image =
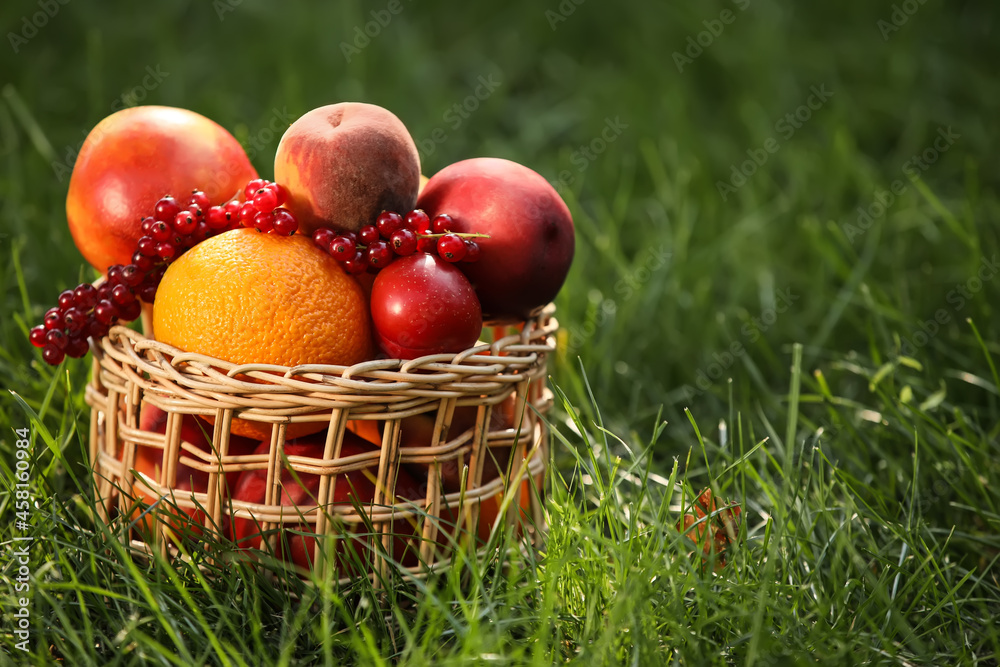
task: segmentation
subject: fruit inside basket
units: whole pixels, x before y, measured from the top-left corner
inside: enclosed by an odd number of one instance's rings
[[[550,308],[518,330],[498,326],[495,339],[447,359],[378,360],[347,367],[309,365],[277,372],[186,353],[127,328],[115,327],[95,348],[92,380],[85,397],[92,408],[91,459],[105,521],[119,515],[134,524],[132,543],[140,549],[173,550],[173,540],[196,539],[202,530],[211,530],[247,549],[261,549],[307,570],[325,562],[344,577],[384,571],[389,558],[416,575],[448,563],[456,546],[483,546],[501,522],[534,540],[543,528],[542,489],[547,459],[547,435],[541,418],[553,400],[545,381],[547,356],[553,351],[557,323]],[[263,441],[237,434],[241,422],[270,432]],[[289,439],[289,432],[312,432]]]

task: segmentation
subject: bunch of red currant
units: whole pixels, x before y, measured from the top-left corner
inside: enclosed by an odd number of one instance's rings
[[[289,210],[280,207],[288,194],[280,185],[256,178],[244,187],[245,202],[234,200],[220,206],[212,206],[205,192],[194,190],[183,207],[172,195],[166,195],[154,205],[153,215],[141,219],[142,234],[130,264],[109,267],[106,280],[98,287],[85,283],[59,294],[57,306],[46,311],[43,322],[30,331],[30,343],[42,349],[43,360],[57,366],[66,356],[81,358],[88,352],[87,337],[98,339],[105,335],[116,321],[134,321],[141,312],[140,300],[151,304],[167,266],[185,251],[205,239],[242,226],[251,227],[260,232],[288,235],[295,234],[299,224]]]
[[[454,221],[448,214],[437,215],[433,220],[421,209],[415,209],[403,216],[396,212],[384,211],[378,217],[374,225],[364,225],[356,234],[352,232],[338,232],[328,228],[319,228],[313,235],[314,242],[338,261],[348,274],[359,274],[366,271],[377,272],[390,264],[396,256],[407,256],[419,252],[436,254],[448,262],[476,262],[480,255],[480,247],[474,238],[487,236],[482,234],[463,234],[453,233]]]

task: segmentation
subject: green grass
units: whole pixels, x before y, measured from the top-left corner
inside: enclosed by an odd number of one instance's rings
[[[6,391],[0,401],[0,573],[13,585],[15,428],[30,428],[34,488],[30,656],[16,650],[11,619],[18,593],[0,587],[0,664],[179,664],[498,664],[763,665],[832,664],[997,665],[1000,652],[1000,383],[993,358],[1000,350],[999,282],[991,265],[1000,254],[996,113],[1000,100],[995,10],[989,1],[925,2],[884,40],[878,21],[891,21],[894,3],[608,3],[584,2],[552,29],[545,10],[559,12],[559,3],[409,4],[348,64],[339,45],[386,3],[317,3],[304,7],[245,0],[219,20],[213,4],[175,1],[140,8],[122,3],[68,3],[18,51],[0,46],[0,383]],[[85,454],[89,412],[83,400],[88,362],[46,367],[25,336],[60,291],[89,276],[65,226],[63,165],[89,130],[147,75],[147,66],[167,73],[142,102],[192,107],[255,145],[252,160],[269,177],[277,139],[262,132],[278,111],[295,117],[320,104],[349,99],[376,102],[398,113],[417,140],[446,135],[422,156],[425,174],[472,155],[501,155],[529,165],[561,187],[577,226],[577,260],[558,301],[563,351],[550,370],[558,393],[546,503],[549,537],[540,551],[470,562],[422,586],[400,586],[383,595],[362,584],[345,591],[281,576],[275,583],[243,565],[204,574],[195,566],[133,560],[121,545],[122,527],[93,522]],[[705,486],[743,505],[743,538],[719,573],[697,567],[675,527],[682,504]],[[673,56],[727,8],[734,18],[680,73]],[[718,184],[752,153],[770,145],[766,163],[723,201]],[[491,75],[501,83],[455,130],[445,114]],[[923,169],[907,162],[949,127],[960,136]],[[813,86],[833,92],[798,128],[780,122],[808,100]],[[5,36],[39,7],[27,2],[0,8]],[[893,202],[863,228],[857,217],[896,182]],[[579,152],[617,118],[619,129],[592,160]]]

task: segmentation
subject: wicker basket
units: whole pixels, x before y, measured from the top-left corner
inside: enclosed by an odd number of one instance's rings
[[[456,355],[432,355],[413,360],[375,360],[350,366],[304,365],[292,368],[268,365],[238,365],[177,349],[118,325],[93,348],[93,373],[85,398],[91,408],[90,455],[103,520],[119,515],[134,516],[137,496],[170,498],[177,508],[198,511],[204,526],[222,526],[228,519],[253,518],[265,532],[282,524],[294,529],[306,522],[315,534],[344,536],[351,526],[373,528],[375,538],[363,557],[368,575],[383,576],[400,534],[406,536],[406,553],[420,556],[401,566],[417,577],[449,562],[460,529],[473,539],[493,526],[477,527],[480,511],[488,502],[497,522],[508,521],[533,541],[540,536],[543,523],[540,488],[548,458],[546,430],[538,415],[548,411],[553,398],[546,385],[546,362],[555,347],[556,322],[552,305],[520,327],[493,327],[493,343],[483,343]],[[303,422],[328,423],[323,458],[281,457],[288,425]],[[228,455],[233,418],[268,424],[271,436],[267,455]],[[249,504],[225,497],[225,474],[252,469],[267,470],[267,494],[263,504]],[[375,497],[368,506],[329,503],[338,477],[365,468],[375,483]],[[320,477],[319,490],[312,505],[280,505],[282,469]],[[340,457],[346,429],[364,423],[378,427],[382,442],[368,454]],[[163,448],[163,464],[158,480],[134,472],[136,446]],[[201,415],[212,438],[211,452],[183,440],[180,429],[185,415]],[[133,532],[133,545],[141,549],[177,553],[168,537],[169,521],[157,521],[155,535]],[[425,475],[426,494],[419,498],[400,498],[394,494],[397,476],[402,467]],[[418,415],[435,420],[429,442],[400,444],[404,421]],[[172,460],[209,475],[205,492],[180,491],[176,486],[177,467]],[[145,402],[167,412],[165,434],[139,430],[139,412]],[[485,459],[501,451],[512,461],[507,473],[487,481],[483,476]],[[513,428],[491,428],[491,411],[499,404],[514,406]],[[475,407],[475,425],[457,434],[450,428],[456,408]],[[462,473],[462,487],[449,493],[441,485],[442,466],[457,464]],[[327,568],[330,561],[320,557],[324,540],[316,539],[314,557]],[[269,541],[274,546],[278,531],[270,530]]]

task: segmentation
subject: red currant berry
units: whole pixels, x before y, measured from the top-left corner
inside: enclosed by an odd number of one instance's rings
[[[194,205],[206,211],[211,205],[209,197],[202,191],[197,189],[192,191],[192,193],[188,201],[189,206]]]
[[[165,273],[167,268],[165,265],[161,265],[150,272],[145,279],[143,285],[158,285],[162,279]]]
[[[376,226],[382,238],[388,240],[395,231],[403,227],[403,218],[397,213],[389,211],[383,211],[376,219]]]
[[[437,247],[438,239],[434,238],[418,238],[417,251],[422,253],[435,254],[437,253]]]
[[[329,249],[331,241],[336,237],[336,233],[331,228],[319,228],[312,234],[312,239],[317,246],[325,250]]]
[[[163,221],[158,221],[151,226],[150,235],[156,242],[164,242],[169,240],[174,235],[174,231],[168,223]]]
[[[411,255],[417,251],[418,241],[417,235],[413,230],[406,228],[401,228],[392,233],[389,241],[392,248],[396,255],[403,256]]]
[[[63,316],[61,310],[58,308],[50,308],[45,314],[43,320],[44,325],[47,330],[51,330],[62,329],[64,326]]]
[[[66,290],[61,292],[57,302],[60,309],[64,311],[74,306],[75,304],[75,293],[71,290]]]
[[[185,209],[185,210],[193,216],[197,220],[204,220],[205,211],[206,209],[202,209],[199,205],[192,204]]]
[[[132,299],[134,300],[119,307],[119,319],[129,322],[133,321],[138,318],[141,313],[141,305],[138,300]]]
[[[159,259],[156,254],[155,241],[153,246],[154,256],[146,256],[138,252],[135,253],[132,258],[132,263],[141,271],[149,271],[154,265],[154,261],[153,257]]]
[[[243,194],[246,201],[252,200],[256,192],[267,184],[265,180],[257,178],[259,179],[254,179],[248,182],[244,188]]]
[[[437,248],[439,256],[449,262],[458,262],[462,260],[466,253],[466,248],[464,239],[454,234],[447,234],[438,240]]]
[[[289,236],[295,233],[298,228],[298,223],[293,214],[285,208],[278,208],[273,211],[274,219],[273,227],[276,234]]]
[[[102,300],[110,300],[113,287],[110,283],[106,281],[98,288],[97,298],[97,302],[100,302]]]
[[[265,233],[269,232],[273,229],[275,216],[273,211],[266,212],[260,212],[253,218],[253,226],[258,232]]]
[[[110,329],[109,325],[102,323],[95,318],[90,318],[88,326],[88,336],[96,340],[100,339],[107,335]]]
[[[122,265],[116,265],[110,266],[107,272],[107,282],[111,284],[112,286],[120,284],[122,280]]]
[[[226,214],[226,208],[219,206],[214,206],[209,208],[205,218],[205,220],[209,227],[214,230],[221,230],[226,228],[229,223],[229,219]]]
[[[45,344],[45,340],[48,330],[42,325],[37,325],[30,330],[29,336],[29,340],[34,347],[42,348]]]
[[[157,243],[156,249],[157,255],[164,260],[170,260],[175,256],[176,250],[173,244],[166,242]]]
[[[62,330],[51,330],[46,333],[45,341],[47,345],[53,345],[61,350],[65,348],[68,341],[68,338]]]
[[[76,335],[74,336],[70,336],[65,350],[65,354],[73,358],[81,358],[86,355],[89,350],[89,346],[84,336],[80,335]]]
[[[348,237],[344,236],[335,236],[329,245],[329,253],[338,261],[344,262],[354,257],[356,252],[356,245],[354,241]]]
[[[144,285],[139,289],[138,294],[140,298],[143,302],[150,303],[154,302],[157,289],[157,285]]]
[[[148,234],[150,230],[152,225],[156,219],[150,216],[145,217],[141,218],[141,222],[140,229],[143,234]]]
[[[356,250],[354,257],[343,262],[342,265],[345,271],[351,275],[357,275],[366,271],[368,267],[368,263],[364,252],[360,250]]]
[[[87,317],[84,312],[76,308],[70,308],[65,313],[63,317],[66,330],[72,333],[74,333],[82,330],[86,323]]]
[[[118,313],[117,307],[110,300],[100,300],[94,308],[94,316],[98,322],[108,325],[112,324],[117,319]]]
[[[388,265],[393,260],[393,253],[389,245],[386,241],[379,240],[370,245],[367,250],[366,256],[369,267],[380,269]]]
[[[430,217],[421,209],[416,209],[409,212],[405,217],[406,224],[419,233],[427,233],[430,228]]]
[[[181,208],[177,201],[170,195],[166,195],[157,202],[154,207],[154,219],[158,221],[169,222],[173,220],[180,211]],[[144,233],[147,233],[144,229]]]
[[[466,253],[463,259],[464,262],[471,263],[477,262],[480,258],[481,246],[473,240],[469,239],[465,239]]]
[[[117,305],[124,305],[135,300],[135,296],[131,290],[127,287],[125,285],[119,284],[112,291],[112,302]]]
[[[150,257],[156,255],[155,247],[157,242],[150,236],[142,236],[137,243],[137,248],[139,253],[145,256]]]
[[[432,220],[431,227],[432,232],[436,234],[445,233],[454,231],[454,220],[450,215],[442,214],[437,216]]]
[[[258,213],[258,211],[252,202],[246,202],[241,207],[239,211],[239,220],[243,227],[252,227],[254,218]]]
[[[94,306],[97,301],[97,290],[90,283],[84,283],[77,287],[74,291],[76,299],[76,305],[85,312]]]
[[[273,191],[276,197],[277,206],[282,206],[288,199],[288,193],[287,188],[277,183],[272,182],[267,184],[265,188]]]
[[[369,245],[373,244],[379,240],[380,236],[377,228],[373,225],[365,225],[360,228],[358,235],[362,244]]]
[[[268,213],[274,210],[277,206],[277,202],[278,198],[276,192],[268,187],[260,188],[254,195],[253,203],[259,212]]]
[[[195,245],[211,236],[221,232],[212,230],[204,220],[201,220],[197,225],[190,237],[191,245]]]
[[[224,209],[227,219],[231,222],[238,221],[239,211],[242,206],[241,202],[234,200],[226,203]]]
[[[134,264],[124,265],[122,272],[122,278],[123,284],[132,287],[134,287],[141,283],[143,278],[142,271]]]
[[[63,350],[51,344],[46,344],[42,350],[42,355],[45,362],[51,365],[57,365],[61,363],[65,357],[65,354]]]

